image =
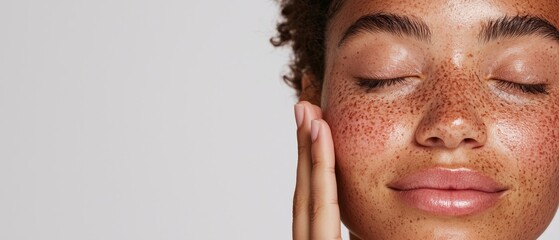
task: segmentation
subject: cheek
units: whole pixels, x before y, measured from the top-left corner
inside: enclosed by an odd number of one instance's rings
[[[325,120],[328,122],[332,130],[333,139],[336,147],[336,154],[342,165],[352,160],[353,164],[362,164],[354,161],[371,162],[373,155],[376,159],[381,155],[387,154],[389,150],[394,150],[395,145],[400,144],[406,134],[413,130],[407,128],[412,121],[413,115],[411,109],[413,104],[404,100],[396,101],[390,101],[374,95],[366,93],[353,84],[351,80],[342,80],[338,79],[338,81],[327,81],[331,84],[325,84],[322,105]]]
[[[386,219],[394,219],[399,211],[387,211],[393,203],[385,200],[389,199],[385,187],[386,181],[397,166],[399,157],[398,152],[407,145],[409,137],[412,132],[411,125],[413,115],[409,114],[411,104],[390,102],[379,99],[373,99],[367,94],[356,94],[352,95],[345,95],[341,101],[336,97],[329,98],[328,102],[324,102],[324,117],[331,127],[335,148],[339,199],[343,221],[353,232],[371,232],[380,233],[384,232],[387,223]]]
[[[393,128],[394,120],[387,116],[381,113],[382,111],[372,103],[361,101],[357,101],[348,106],[339,105],[341,106],[329,109],[327,116],[328,120],[333,130],[333,137],[336,144],[336,152],[343,156],[368,155],[383,152],[389,142],[389,138]]]
[[[521,172],[519,175],[528,184],[535,184],[553,181],[557,184],[557,179],[559,163],[559,120],[557,108],[551,108],[555,111],[528,111],[532,114],[522,114],[522,111],[518,111],[514,116],[504,117],[500,120],[496,126],[496,134],[508,153],[511,159],[515,159]]]
[[[377,99],[371,99],[365,94],[361,96],[350,96],[342,101],[336,101],[335,98],[326,105],[328,106],[325,110],[325,118],[331,126],[333,138],[336,148],[336,154],[338,162],[338,166],[343,169],[350,168],[354,168],[363,171],[370,171],[372,167],[382,164],[387,164],[386,160],[396,156],[392,156],[403,143],[412,131],[410,123],[413,122],[413,116],[406,114],[409,112],[410,104],[392,102],[392,103]],[[383,163],[375,159],[384,159]]]
[[[518,172],[515,176],[517,184],[514,194],[515,201],[512,206],[522,213],[519,225],[540,223],[537,226],[545,226],[552,218],[559,200],[559,111],[559,107],[555,105],[542,103],[537,109],[533,108],[517,109],[503,116],[499,116],[494,127],[496,139],[499,140],[502,149],[516,166]]]

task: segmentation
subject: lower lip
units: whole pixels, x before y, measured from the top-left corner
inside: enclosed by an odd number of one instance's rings
[[[457,190],[429,189],[424,188],[420,189],[397,191],[397,194],[400,199],[406,203],[418,209],[436,214],[452,216],[457,216],[468,215],[478,213],[490,208],[497,204],[503,193],[501,192],[490,193],[472,190]]]

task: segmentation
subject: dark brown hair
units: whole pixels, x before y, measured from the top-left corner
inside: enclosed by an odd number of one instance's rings
[[[313,75],[316,81],[313,84],[321,85],[324,74],[325,38],[326,27],[329,20],[341,5],[342,0],[280,0],[281,10],[281,19],[277,26],[277,35],[271,39],[271,43],[277,47],[286,45],[290,45],[292,49],[292,58],[289,66],[290,72],[283,76],[284,81],[296,90],[299,96],[302,89],[302,77],[305,72]]]

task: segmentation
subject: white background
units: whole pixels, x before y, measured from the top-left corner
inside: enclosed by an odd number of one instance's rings
[[[270,0],[187,0],[100,0],[82,1],[60,0],[0,0],[0,239],[14,240],[63,239],[290,239],[291,202],[296,160],[295,128],[291,109],[296,100],[293,92],[280,80],[280,73],[286,72],[287,50],[274,50],[267,41],[273,34],[278,11],[276,3]],[[554,239],[559,230],[551,230],[544,239]]]

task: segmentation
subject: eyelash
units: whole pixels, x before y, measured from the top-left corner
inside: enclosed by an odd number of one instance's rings
[[[500,80],[496,80],[497,84],[500,88],[516,90],[529,94],[541,94],[548,95],[547,84],[521,84],[508,81]],[[402,83],[406,82],[408,80],[405,78],[381,79],[372,79],[358,78],[357,83],[358,86],[365,89],[365,90],[370,91],[383,88]]]
[[[366,91],[370,91],[383,88],[402,83],[406,82],[407,80],[406,78],[400,77],[401,78],[385,79],[372,79],[358,78],[357,83],[358,86],[366,90]]]
[[[548,93],[546,84],[521,84],[508,81],[500,80],[496,80],[497,82],[498,87],[506,89],[510,89],[520,91],[524,93],[531,94],[542,94],[547,95]]]

